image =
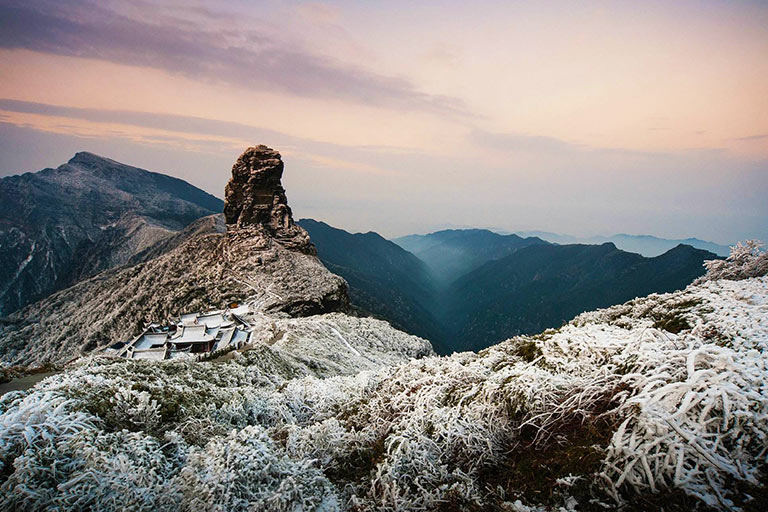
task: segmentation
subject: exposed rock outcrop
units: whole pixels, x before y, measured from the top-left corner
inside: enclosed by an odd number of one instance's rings
[[[281,183],[284,165],[278,152],[263,145],[247,148],[232,167],[232,176],[225,189],[226,201],[224,209],[225,220],[230,229],[250,226],[265,230],[269,236],[279,241],[289,249],[315,254],[315,250],[306,231],[294,223],[291,210],[287,203],[285,191]]]

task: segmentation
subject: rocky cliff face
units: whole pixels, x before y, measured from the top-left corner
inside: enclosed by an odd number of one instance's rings
[[[0,318],[28,304],[104,270],[126,263],[137,254],[179,231],[195,219],[222,212],[223,202],[181,180],[129,166],[90,153],[80,152],[59,168],[3,178],[0,182]]]
[[[240,181],[241,174],[233,169],[233,177],[228,186],[226,211],[240,222],[228,223],[225,233],[215,216],[198,221],[179,234],[155,244],[136,256],[141,263],[108,270],[28,306],[6,319],[0,327],[0,358],[13,363],[62,362],[134,335],[147,323],[169,319],[185,312],[222,307],[233,301],[250,303],[252,311],[295,317],[349,310],[349,301],[346,282],[326,269],[314,254],[314,247],[305,231],[294,224],[287,204],[279,202],[286,197],[279,180],[283,168],[280,161],[278,174],[261,175],[258,167],[252,167],[251,181]],[[260,206],[267,190],[277,194],[277,208],[265,209]],[[266,151],[260,147],[248,149],[237,161],[250,161],[249,155]]]
[[[264,230],[267,235],[279,241],[288,248],[312,254],[316,253],[305,230],[295,224],[292,215],[281,180],[284,167],[280,154],[276,151],[263,145],[247,148],[232,167],[232,177],[225,188],[226,200],[224,211],[225,220],[230,229],[253,227]]]

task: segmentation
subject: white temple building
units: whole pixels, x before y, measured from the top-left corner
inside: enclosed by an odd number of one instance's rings
[[[139,335],[131,341],[117,343],[108,348],[105,352],[131,359],[141,359],[162,360],[180,358],[191,358],[198,359],[213,353],[242,347],[249,343],[252,327],[240,315],[248,310],[245,306],[231,309],[210,311],[203,313],[190,313],[182,314],[177,324],[164,326],[157,324],[151,324]]]

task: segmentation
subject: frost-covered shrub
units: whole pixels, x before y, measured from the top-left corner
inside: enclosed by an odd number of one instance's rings
[[[152,399],[150,394],[145,391],[137,391],[132,389],[120,388],[111,400],[112,406],[111,410],[117,424],[123,424],[130,430],[152,430],[157,427],[160,421],[159,407],[157,401]]]
[[[213,439],[204,449],[194,449],[190,452],[188,463],[174,482],[183,495],[182,509],[193,511],[219,511],[223,512],[249,510],[297,511],[302,510],[339,510],[339,503],[333,486],[311,460],[294,460],[280,453],[281,451],[261,427],[251,426],[239,431],[232,431],[226,438]]]
[[[330,418],[309,425],[303,428],[293,425],[286,426],[286,438],[285,443],[287,452],[292,458],[316,460],[320,466],[327,470],[344,470],[342,462],[355,450],[355,446],[365,446],[370,441],[344,427],[337,418]]]
[[[68,510],[148,510],[173,500],[174,490],[165,488],[166,479],[174,474],[173,468],[179,464],[177,453],[169,457],[165,453],[171,453],[166,443],[165,452],[159,440],[137,433],[125,431],[107,433],[100,430],[98,419],[85,413],[76,411],[75,401],[50,392],[31,394],[25,397],[3,397],[3,403],[10,406],[0,418],[0,473],[7,475],[0,487],[0,510],[38,510],[50,508]]]
[[[704,265],[707,270],[706,274],[697,280],[695,284],[710,280],[726,279],[731,280],[740,280],[768,275],[768,252],[762,250],[763,244],[757,240],[748,240],[744,243],[739,242],[731,248],[730,255],[724,260],[713,260],[705,261]]]
[[[626,485],[637,492],[654,492],[679,487],[712,507],[733,508],[734,494],[728,483],[735,481],[758,485],[763,461],[754,455],[764,452],[768,436],[768,389],[765,375],[768,370],[768,354],[751,351],[747,354],[739,354],[728,348],[703,343],[698,338],[688,336],[655,357],[649,354],[641,358],[636,372],[623,378],[636,392],[620,407],[620,413],[626,417],[615,433],[607,452],[604,475],[614,490]]]
[[[0,509],[257,510],[555,510],[658,500],[672,494],[720,509],[750,506],[748,494],[763,484],[768,436],[768,276],[737,281],[708,281],[680,292],[644,297],[620,306],[583,314],[557,331],[509,340],[480,352],[422,359],[355,374],[321,378],[304,371],[308,364],[268,349],[225,363],[122,361],[93,358],[24,392],[10,393],[0,400]],[[338,370],[349,372],[348,360]]]

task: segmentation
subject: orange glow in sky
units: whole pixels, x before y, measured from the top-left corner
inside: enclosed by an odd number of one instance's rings
[[[391,236],[448,224],[548,230],[585,234],[631,231],[671,236],[701,235],[726,243],[746,235],[768,235],[768,208],[760,198],[768,189],[768,5],[758,2],[689,1],[677,2],[397,2],[185,2],[185,8],[156,0],[140,3],[75,1],[69,2],[0,0],[0,15],[6,21],[0,40],[0,122],[4,139],[0,173],[9,174],[62,163],[73,149],[93,149],[158,171],[173,173],[220,196],[232,156],[248,144],[267,143],[281,150],[296,167],[292,185],[294,208],[351,229],[377,229]],[[483,195],[484,208],[460,205],[469,188]],[[680,209],[680,201],[694,202],[703,195],[711,198],[708,212],[696,206]],[[346,214],[365,198],[366,213],[351,220]],[[386,206],[394,200],[412,208],[396,214]],[[597,204],[586,206],[577,197],[600,197]],[[44,139],[56,150],[40,153]]]

